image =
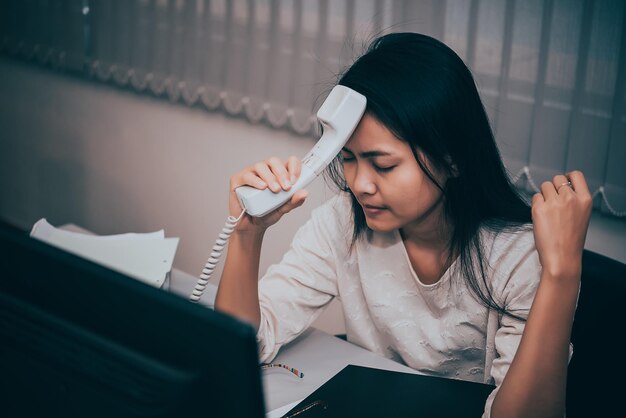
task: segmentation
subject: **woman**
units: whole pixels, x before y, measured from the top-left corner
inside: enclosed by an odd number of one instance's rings
[[[532,200],[532,210],[518,195],[508,180],[471,73],[452,50],[433,38],[413,33],[396,33],[378,38],[338,81],[367,97],[366,114],[328,172],[343,192],[313,212],[310,220],[299,230],[283,260],[258,280],[259,259],[265,230],[306,200],[306,191],[298,191],[289,202],[264,218],[243,217],[232,235],[216,301],[216,308],[256,325],[263,362],[273,358],[281,347],[305,330],[334,296],[341,298],[348,340],[427,374],[495,384],[485,406],[485,416],[563,416],[570,333],[579,290],[582,252],[591,209],[591,198],[582,172],[573,172],[544,183]],[[242,212],[233,189],[243,185],[276,191],[289,189],[300,173],[300,161],[294,156],[285,161],[273,157],[231,176],[230,213],[235,216]]]

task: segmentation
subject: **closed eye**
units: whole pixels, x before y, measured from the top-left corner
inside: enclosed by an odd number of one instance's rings
[[[374,169],[379,172],[384,173],[392,171],[396,166],[396,165],[389,166],[387,167],[382,167],[374,164]]]
[[[382,173],[386,173],[392,171],[398,165],[382,166],[381,166],[377,164],[372,160],[370,160],[371,163],[374,169],[378,172]],[[342,163],[351,163],[355,161],[356,161],[356,158],[352,153],[343,152],[339,154],[341,158]]]

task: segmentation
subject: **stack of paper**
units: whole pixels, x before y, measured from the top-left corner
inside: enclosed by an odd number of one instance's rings
[[[104,236],[92,235],[55,228],[42,217],[33,227],[30,234],[33,237],[52,245],[157,287],[162,287],[171,270],[179,239],[175,238],[165,238],[163,230],[150,233],[132,233]]]

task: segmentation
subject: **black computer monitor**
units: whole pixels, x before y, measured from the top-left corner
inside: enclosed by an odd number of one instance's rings
[[[257,348],[254,329],[249,325],[66,252],[31,238],[27,234],[0,222],[0,400],[0,416],[85,417],[261,417],[265,415]]]

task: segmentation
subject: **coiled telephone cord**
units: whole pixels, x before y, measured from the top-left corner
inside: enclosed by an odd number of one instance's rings
[[[200,299],[216,266],[219,261],[221,254],[236,226],[243,216],[246,210],[243,210],[237,219],[231,215],[227,218],[225,225],[219,235],[212,249],[212,251],[193,291],[189,298],[190,301],[197,303]]]

